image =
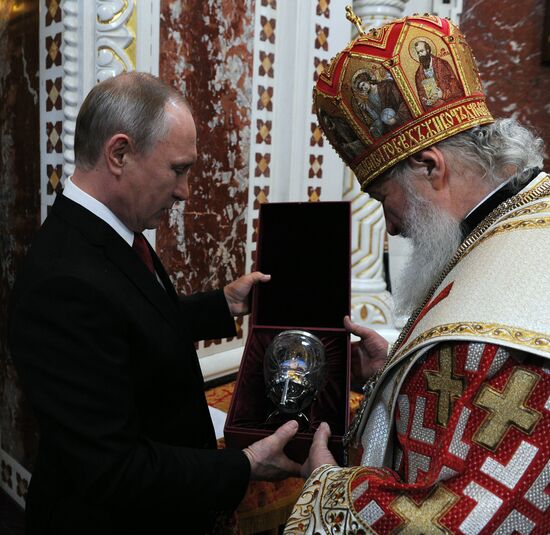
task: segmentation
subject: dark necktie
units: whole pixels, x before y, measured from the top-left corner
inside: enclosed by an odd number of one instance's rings
[[[133,249],[144,263],[148,269],[151,273],[155,273],[152,256],[145,238],[141,233],[134,233]]]

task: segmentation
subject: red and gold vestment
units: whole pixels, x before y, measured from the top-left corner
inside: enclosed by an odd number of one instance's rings
[[[360,467],[321,466],[310,476],[287,524],[285,534],[392,534],[550,534],[550,308],[547,303],[550,287],[550,177],[542,173],[518,194],[497,207],[466,239],[425,302],[413,316],[392,351],[352,430],[362,452]]]

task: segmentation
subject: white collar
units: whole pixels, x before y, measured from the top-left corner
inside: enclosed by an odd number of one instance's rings
[[[63,191],[63,195],[85,208],[104,221],[109,225],[131,246],[133,245],[134,233],[124,225],[120,219],[105,205],[81,189],[68,177],[65,182]]]

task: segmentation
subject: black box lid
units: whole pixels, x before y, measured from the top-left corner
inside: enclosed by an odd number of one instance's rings
[[[273,276],[269,283],[259,284],[255,289],[253,301],[252,321],[257,325],[333,328],[343,328],[343,317],[349,313],[351,285],[350,250],[350,202],[300,202],[268,203],[260,205],[256,269]]]

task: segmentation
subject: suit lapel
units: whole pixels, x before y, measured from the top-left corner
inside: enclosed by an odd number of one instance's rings
[[[178,321],[179,317],[177,301],[177,296],[169,278],[153,250],[151,249],[156,268],[167,291],[165,291],[155,277],[146,267],[133,250],[112,227],[89,211],[66,197],[58,195],[51,212],[59,216],[69,224],[79,229],[85,238],[92,243],[102,247],[105,255],[135,286],[144,296],[175,329],[178,333],[181,332],[181,326]]]
[[[178,309],[168,290],[165,291],[152,273],[147,268],[129,245],[125,242],[113,231],[116,239],[109,240],[105,245],[105,255],[114,264],[132,281],[137,288],[176,330],[180,330],[177,322],[178,314]],[[122,245],[118,242],[123,241]],[[171,287],[169,279],[168,282]]]

